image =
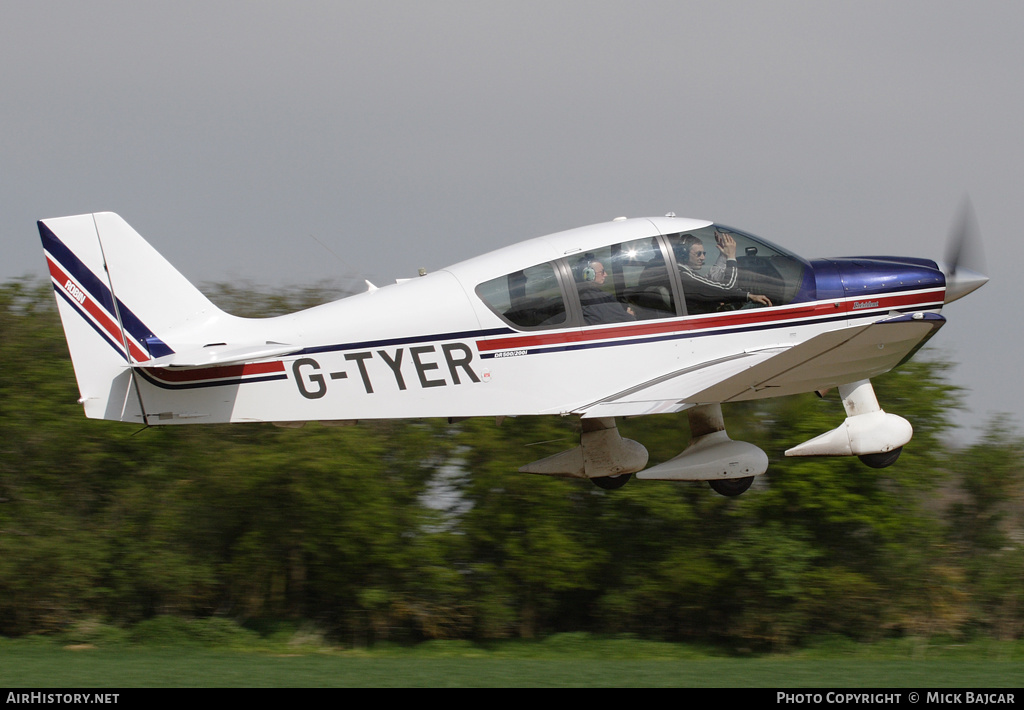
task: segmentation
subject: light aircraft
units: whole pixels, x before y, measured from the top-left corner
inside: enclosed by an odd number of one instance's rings
[[[944,323],[941,307],[986,283],[986,276],[958,264],[965,239],[957,238],[945,265],[921,258],[865,257],[806,260],[751,234],[711,222],[674,216],[616,220],[528,240],[429,274],[388,285],[288,315],[262,319],[238,318],[217,308],[116,214],[107,212],[41,220],[38,225],[86,416],[149,425],[266,421],[292,427],[311,420],[338,424],[362,419],[557,415],[581,418],[580,445],[521,467],[522,472],[589,479],[603,488],[619,488],[634,474],[639,479],[706,481],[721,495],[739,495],[768,468],[768,456],[756,445],[728,438],[720,404],[838,388],[847,416],[839,427],[786,450],[788,456],[857,456],[875,468],[892,464],[913,434],[909,422],[880,408],[869,380],[909,359]],[[615,418],[688,411],[692,440],[679,456],[649,468],[646,448],[619,435]]]

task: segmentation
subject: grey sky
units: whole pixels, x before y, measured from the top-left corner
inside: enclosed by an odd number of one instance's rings
[[[1024,5],[1018,2],[501,2],[6,2],[0,5],[0,192],[1,278],[44,273],[35,219],[103,210],[117,211],[192,280],[294,285],[359,274],[381,284],[529,237],[613,218],[667,213],[716,220],[756,233],[808,257],[884,253],[940,258],[957,205],[968,192],[978,214],[993,282],[944,311],[950,322],[932,343],[960,364],[952,380],[969,388],[967,426],[979,426],[992,411],[1022,412],[1019,333],[1024,123]]]

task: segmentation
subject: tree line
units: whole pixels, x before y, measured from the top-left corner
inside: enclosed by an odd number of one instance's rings
[[[19,279],[0,285],[0,636],[58,631],[87,618],[124,626],[163,615],[230,618],[242,623],[273,619],[304,620],[345,643],[366,644],[384,640],[533,638],[556,632],[628,633],[647,638],[786,648],[829,634],[868,640],[897,635],[978,635],[1015,639],[1024,635],[1024,442],[1008,418],[994,419],[976,444],[960,449],[948,444],[960,393],[945,377],[950,364],[928,351],[874,383],[882,406],[911,420],[916,434],[895,466],[872,470],[855,459],[785,459],[782,450],[838,425],[844,415],[836,395],[791,397],[724,407],[732,438],[755,442],[771,456],[770,468],[743,497],[723,498],[701,483],[634,482],[609,492],[587,482],[518,474],[518,466],[577,444],[578,423],[552,416],[470,420],[368,421],[352,426],[285,429],[255,424],[139,428],[84,418],[50,285]],[[685,414],[620,420],[622,435],[645,443],[655,464],[680,453],[689,439]],[[325,287],[267,293],[214,286],[211,295],[230,311],[268,315],[325,300]]]

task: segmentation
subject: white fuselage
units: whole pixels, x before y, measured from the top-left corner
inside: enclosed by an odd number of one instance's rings
[[[260,421],[348,420],[382,418],[455,417],[577,413],[586,416],[619,416],[678,411],[694,404],[673,391],[675,375],[700,365],[712,385],[719,376],[716,363],[731,363],[739,356],[787,349],[820,334],[878,320],[893,311],[938,312],[944,299],[941,287],[871,293],[870,299],[842,296],[771,307],[587,326],[577,321],[568,327],[537,330],[513,328],[478,297],[475,288],[489,279],[543,262],[554,262],[607,244],[706,227],[710,222],[664,218],[617,221],[538,238],[423,276],[289,315],[266,319],[242,319],[216,312],[198,329],[193,323],[160,335],[174,350],[203,347],[208,333],[217,333],[217,342],[285,343],[300,349],[286,356],[250,363],[198,368],[151,368],[138,370],[139,395],[149,424]],[[769,391],[736,392],[733,400],[809,391],[871,377],[894,367],[894,347],[874,341],[847,358],[805,370]]]

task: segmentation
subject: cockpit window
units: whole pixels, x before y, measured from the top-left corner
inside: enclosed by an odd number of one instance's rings
[[[677,316],[669,270],[658,237],[651,237],[613,245],[584,253],[570,261],[585,325],[592,325]]]
[[[553,264],[545,263],[490,280],[477,286],[476,292],[491,310],[511,324],[521,328],[536,329],[564,325],[567,319],[565,301]]]
[[[719,224],[689,231],[642,238],[592,249],[500,276],[478,285],[475,291],[489,309],[511,326],[525,330],[613,324],[756,307],[779,306],[815,298],[813,273],[808,262],[762,239]]]
[[[803,292],[809,267],[803,260],[759,238],[723,225],[712,226],[668,236],[680,275],[688,314],[698,314],[748,308],[785,305],[808,297]]]

